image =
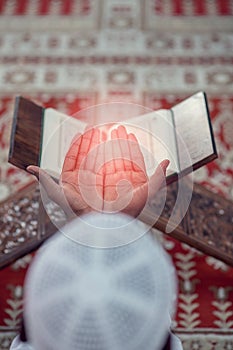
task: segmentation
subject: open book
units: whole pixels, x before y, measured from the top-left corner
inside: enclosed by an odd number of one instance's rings
[[[80,112],[74,117],[65,115],[51,108],[44,108],[20,96],[16,98],[9,156],[9,162],[24,169],[29,165],[38,165],[49,172],[53,177],[58,178],[61,172],[64,159],[74,137],[79,133],[83,133],[86,128],[95,125],[100,125],[110,139],[111,130],[120,124],[125,126],[128,132],[134,133],[140,145],[145,161],[147,173],[151,175],[159,163],[165,158],[171,160],[167,173],[167,183],[176,181],[178,177],[186,174],[217,158],[217,155],[205,92],[199,92],[169,109],[164,109],[153,111],[141,108],[135,108],[135,105],[117,103],[95,106]]]

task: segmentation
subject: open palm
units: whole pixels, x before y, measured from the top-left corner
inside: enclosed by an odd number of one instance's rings
[[[82,135],[77,135],[73,141],[66,155],[59,183],[58,185],[51,179],[49,175],[39,168],[34,166],[29,166],[28,170],[40,177],[40,181],[44,187],[49,197],[61,206],[66,213],[72,211],[77,215],[93,210],[108,212],[117,212],[122,211],[133,216],[137,216],[143,208],[148,198],[148,186],[152,182],[152,196],[159,189],[164,181],[164,177],[169,161],[164,160],[149,180],[147,175],[143,155],[137,140],[133,134],[128,134],[124,126],[120,126],[111,131],[111,140],[106,141],[104,136],[98,128],[93,128],[87,131]]]
[[[169,161],[165,160],[160,164],[162,171],[162,173],[158,167],[151,180],[147,175],[144,158],[137,140],[134,134],[130,133],[128,134],[124,126],[119,126],[118,128],[113,130],[111,134],[111,142],[105,155],[107,155],[107,161],[104,165],[104,211],[111,211],[115,212],[122,211],[132,216],[137,216],[144,207],[149,195],[149,185],[152,180],[153,182],[153,194],[155,194],[162,184],[164,180],[164,177]]]
[[[98,164],[105,155],[98,150],[102,142],[102,135],[99,129],[94,128],[89,130],[82,135],[78,135],[72,143],[66,155],[60,179],[60,183],[69,202],[73,210],[77,213],[85,211],[89,211],[93,209],[101,212],[103,208],[103,198],[104,176],[102,171],[98,169]]]

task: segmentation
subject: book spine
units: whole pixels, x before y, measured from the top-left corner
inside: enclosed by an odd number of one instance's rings
[[[208,121],[209,127],[212,143],[213,151],[214,155],[213,159],[217,158],[218,157],[217,150],[215,142],[213,130],[210,116],[208,104],[207,96],[205,92],[203,92],[204,99],[206,107]]]
[[[10,146],[8,160],[10,160],[12,158],[14,150],[14,141],[16,133],[17,117],[19,108],[20,96],[17,96],[15,99],[15,107],[13,117],[11,132],[10,142]]]
[[[43,137],[44,123],[45,113],[46,109],[44,108],[42,108],[41,118],[40,133],[41,136],[39,141],[40,143],[39,148],[38,161],[38,165],[42,164],[41,163],[42,153],[43,141]]]
[[[177,157],[178,167],[179,172],[178,173],[181,171],[180,161],[179,154],[178,142],[177,137],[177,133],[175,119],[175,114],[172,108],[170,110],[171,114],[171,118],[173,126],[174,134],[175,141],[176,153]]]

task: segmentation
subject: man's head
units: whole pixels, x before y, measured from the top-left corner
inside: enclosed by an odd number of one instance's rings
[[[170,322],[170,313],[173,311],[176,291],[176,285],[173,267],[169,258],[165,253],[159,243],[148,233],[135,241],[120,247],[108,248],[95,248],[82,245],[58,232],[38,253],[28,273],[25,286],[25,319],[27,335],[35,350],[110,350],[140,350],[144,349],[151,350],[161,349],[166,341],[168,334]],[[132,219],[122,214],[88,214],[84,219],[98,226],[101,220],[101,227],[107,227],[114,221],[116,226],[123,225]],[[79,230],[81,226],[78,220],[74,220],[67,226],[66,231]],[[135,219],[134,225],[136,230],[140,223]]]

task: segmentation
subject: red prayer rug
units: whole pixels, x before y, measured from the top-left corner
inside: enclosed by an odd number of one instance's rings
[[[195,1],[176,0],[172,1],[146,0],[68,0],[64,1],[46,0],[39,1],[31,0],[16,1],[0,0],[0,197],[1,201],[20,190],[33,181],[33,177],[7,163],[14,99],[16,95],[22,95],[43,104],[69,114],[98,103],[115,101],[139,103],[152,109],[168,108],[201,89],[207,93],[219,158],[215,161],[195,172],[194,179],[213,191],[229,199],[233,199],[233,83],[233,73],[232,69],[233,57],[233,4],[231,0]],[[203,254],[173,239],[163,235],[162,239],[165,247],[173,259],[179,280],[179,296],[177,313],[173,324],[175,331],[182,341],[185,350],[233,350],[233,269],[218,260]],[[26,271],[32,259],[32,255],[27,255],[10,266],[0,271],[0,350],[8,349],[20,320],[22,309],[23,284]]]

